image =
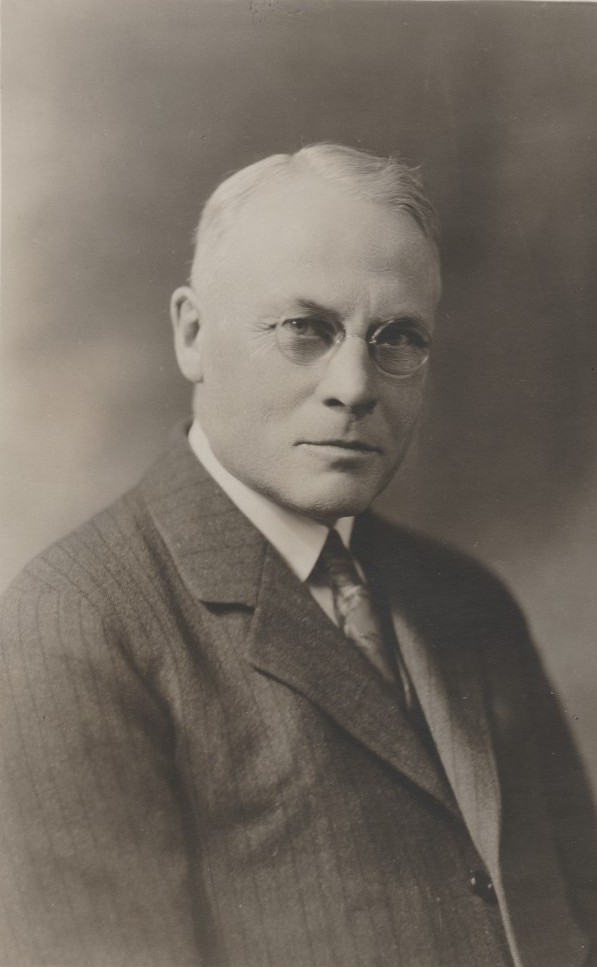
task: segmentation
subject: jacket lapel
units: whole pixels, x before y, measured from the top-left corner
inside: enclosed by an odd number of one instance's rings
[[[392,687],[381,678],[362,654],[344,638],[323,613],[305,586],[301,585],[272,548],[267,547],[261,584],[247,648],[248,659],[254,667],[298,691],[377,755],[454,812],[455,804],[429,754],[402,710]]]
[[[480,684],[474,664],[470,664],[464,650],[436,650],[404,617],[400,609],[393,607],[393,621],[402,657],[412,681],[447,776],[472,839],[479,853],[493,872],[498,862],[500,820],[500,792],[490,732]]]
[[[467,628],[470,610],[457,594],[450,596],[450,572],[439,563],[432,569],[433,549],[426,548],[408,533],[393,528],[392,545],[387,544],[387,530],[367,514],[360,524],[356,542],[368,568],[383,587],[391,612],[399,650],[410,677],[456,800],[475,846],[493,874],[497,876],[499,867],[500,791],[484,689],[480,642]]]

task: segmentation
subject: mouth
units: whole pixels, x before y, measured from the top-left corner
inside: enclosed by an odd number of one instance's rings
[[[360,453],[374,453],[381,454],[382,450],[378,447],[363,441],[346,439],[338,438],[340,439],[329,439],[313,441],[309,440],[299,441],[299,445],[313,447],[330,448],[334,448],[340,451],[350,451]]]

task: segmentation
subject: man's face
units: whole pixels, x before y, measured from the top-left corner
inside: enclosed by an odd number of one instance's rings
[[[265,188],[244,205],[223,243],[225,261],[217,280],[199,297],[189,290],[178,301],[188,315],[196,308],[199,327],[193,339],[176,337],[179,361],[184,373],[196,383],[196,411],[216,457],[232,475],[281,504],[326,523],[363,511],[390,480],[402,460],[420,409],[425,369],[403,379],[378,371],[364,339],[383,322],[402,319],[430,336],[439,287],[437,257],[413,218],[356,198],[315,178],[303,176]],[[309,329],[321,320],[350,337],[307,366],[295,363],[280,351],[275,329],[283,323]]]

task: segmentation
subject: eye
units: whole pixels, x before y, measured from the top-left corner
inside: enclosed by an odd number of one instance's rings
[[[316,317],[298,317],[284,320],[276,326],[276,336],[278,347],[282,353],[294,362],[303,365],[310,365],[325,355],[336,340],[336,330],[330,321]]]
[[[402,348],[406,349],[410,347],[428,351],[430,343],[429,338],[416,322],[409,320],[396,320],[382,326],[374,335],[372,340],[377,346],[397,349]]]
[[[417,321],[409,319],[393,321],[382,326],[374,333],[370,341],[373,356],[379,369],[388,375],[402,378],[412,375],[422,369],[429,359],[430,349],[430,337]]]
[[[334,340],[335,336],[335,332],[334,328],[329,321],[315,317],[300,317],[284,320],[280,325],[280,333],[284,339],[295,340],[320,342],[328,347]]]

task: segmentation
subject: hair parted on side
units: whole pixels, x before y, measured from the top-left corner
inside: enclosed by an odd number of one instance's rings
[[[438,229],[434,207],[425,195],[418,169],[408,165],[397,156],[381,157],[359,149],[331,143],[320,143],[307,146],[292,154],[275,154],[251,164],[234,173],[220,183],[204,205],[195,234],[195,250],[191,274],[191,283],[197,291],[215,275],[223,255],[221,243],[241,207],[263,187],[282,177],[303,172],[312,174],[351,193],[355,196],[411,215],[435,247],[438,239]]]

